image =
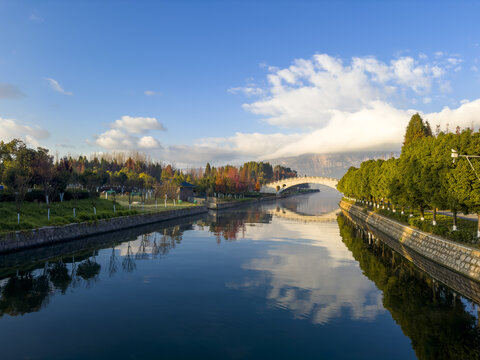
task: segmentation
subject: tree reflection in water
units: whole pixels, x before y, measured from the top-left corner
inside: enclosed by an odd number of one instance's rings
[[[136,267],[135,261],[130,241],[128,243],[127,249],[127,253],[124,257],[122,261],[122,267],[124,271],[128,272],[132,272]]]
[[[47,305],[49,297],[54,294],[57,289],[61,294],[65,294],[68,288],[78,286],[81,278],[88,287],[90,280],[97,279],[101,266],[95,260],[96,251],[92,256],[82,255],[78,257],[76,262],[75,257],[71,258],[70,265],[71,269],[68,268],[68,262],[62,258],[53,262],[46,262],[34,269],[30,269],[25,271],[18,270],[14,275],[2,280],[0,287],[0,317],[6,314],[12,316],[23,315],[27,313],[39,311],[43,307]]]
[[[69,273],[67,266],[62,259],[50,265],[49,269],[48,267],[48,272],[50,280],[54,286],[58,289],[64,294],[72,281],[72,278]]]
[[[265,212],[257,208],[246,208],[237,210],[221,212],[217,212],[213,215],[204,220],[202,220],[196,223],[202,227],[207,227],[209,231],[215,235],[217,244],[220,244],[222,240],[229,241],[236,241],[239,237],[244,238],[246,229],[246,223],[253,224],[267,223],[271,222],[272,215]]]
[[[35,276],[30,272],[22,274],[19,274],[10,278],[5,285],[1,287],[0,310],[0,316],[7,314],[11,316],[23,315],[26,313],[37,311],[47,304],[47,300],[50,290],[48,276],[44,275]]]
[[[100,264],[96,262],[95,255],[96,257],[96,252],[94,252],[91,258],[88,259],[78,264],[77,269],[77,275],[86,280],[89,285],[91,281],[96,281],[100,272],[101,266]]]
[[[119,262],[116,250],[114,245],[112,248],[112,250],[109,262],[109,275],[110,277],[114,275],[118,270]]]
[[[17,270],[15,274],[0,280],[0,317],[6,314],[15,316],[38,311],[48,304],[48,298],[58,290],[61,294],[65,294],[69,287],[90,286],[99,279],[101,266],[96,260],[98,249],[79,252],[66,258],[61,258],[50,262],[36,263],[32,269],[30,264],[25,271]],[[136,240],[130,240],[112,247],[108,269],[109,276],[113,276],[121,267],[124,272],[133,272],[137,266],[136,261],[156,258],[165,255],[181,243],[184,231],[193,229],[192,223],[183,224],[167,227],[159,231],[140,235]],[[254,222],[268,222],[271,216],[258,210],[249,209],[245,211],[235,212],[227,212],[218,218],[199,222],[200,226],[207,226],[218,238],[222,237],[228,241],[237,239],[238,233],[245,231],[245,221]]]
[[[393,251],[381,242],[369,241],[362,236],[362,232],[355,230],[356,226],[343,216],[338,216],[338,222],[343,241],[359,264],[365,275],[375,283],[377,287],[383,291],[383,304],[390,312],[395,321],[400,325],[404,333],[411,339],[413,347],[419,359],[480,359],[480,331],[477,318],[468,311],[474,304],[462,299],[449,289],[419,270],[416,266]]]

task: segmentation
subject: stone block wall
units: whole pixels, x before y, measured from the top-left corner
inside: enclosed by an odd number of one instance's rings
[[[177,218],[204,213],[208,211],[205,206],[197,206],[177,210],[146,214],[133,215],[101,220],[95,223],[91,222],[75,223],[63,226],[59,226],[45,227],[28,231],[19,231],[0,237],[0,253],[4,253],[63,242],[100,234],[126,229],[134,227]]]
[[[475,248],[460,244],[435,235],[426,233],[403,224],[370,211],[365,211],[361,208],[341,200],[340,208],[352,216],[362,221],[425,257],[439,264],[477,281],[480,281],[480,250]]]

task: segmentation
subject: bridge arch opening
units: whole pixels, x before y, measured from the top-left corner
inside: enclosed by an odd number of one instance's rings
[[[305,184],[318,184],[327,186],[337,190],[338,179],[333,178],[321,177],[297,177],[295,178],[290,178],[268,183],[261,187],[260,192],[265,193],[274,193],[278,195],[290,188],[294,186]]]

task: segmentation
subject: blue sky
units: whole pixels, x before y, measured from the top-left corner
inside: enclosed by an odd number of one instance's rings
[[[400,143],[403,129],[412,111],[419,111],[434,124],[480,125],[479,109],[480,69],[480,1],[415,1],[111,1],[0,1],[0,139],[7,140],[15,136],[62,153],[90,153],[97,151],[140,150],[161,161],[173,161],[180,165],[198,165],[210,160],[219,163],[316,153],[389,149]]]

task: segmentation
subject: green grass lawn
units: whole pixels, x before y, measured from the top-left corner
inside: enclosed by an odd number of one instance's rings
[[[145,206],[142,206],[140,197],[134,198],[133,202],[141,202],[132,205],[130,211],[128,205],[128,197],[117,196],[115,214],[113,210],[113,203],[112,199],[97,199],[96,204],[96,216],[94,213],[92,204],[90,199],[78,200],[76,210],[76,217],[73,217],[73,201],[55,202],[50,204],[50,220],[48,220],[47,213],[47,205],[43,203],[24,202],[20,212],[20,225],[17,224],[17,214],[16,207],[14,202],[0,202],[0,234],[4,234],[12,231],[33,229],[48,226],[56,226],[79,222],[100,220],[114,217],[179,209],[194,206],[194,204],[184,202],[173,205],[173,201],[169,201],[166,208],[163,201],[158,201],[158,205],[156,208],[154,199],[147,199]]]
[[[196,206],[197,205],[187,202],[180,202],[171,200],[167,200],[167,206],[165,207],[165,199],[157,199],[157,203],[155,203],[155,199],[151,198],[146,199],[145,204],[142,204],[142,200],[140,196],[136,196],[132,198],[132,204],[131,209],[140,212],[149,212],[166,211],[174,209],[180,209],[188,207]],[[128,196],[116,195],[116,202],[128,210],[129,206],[129,201]],[[111,196],[108,200],[112,200]]]

